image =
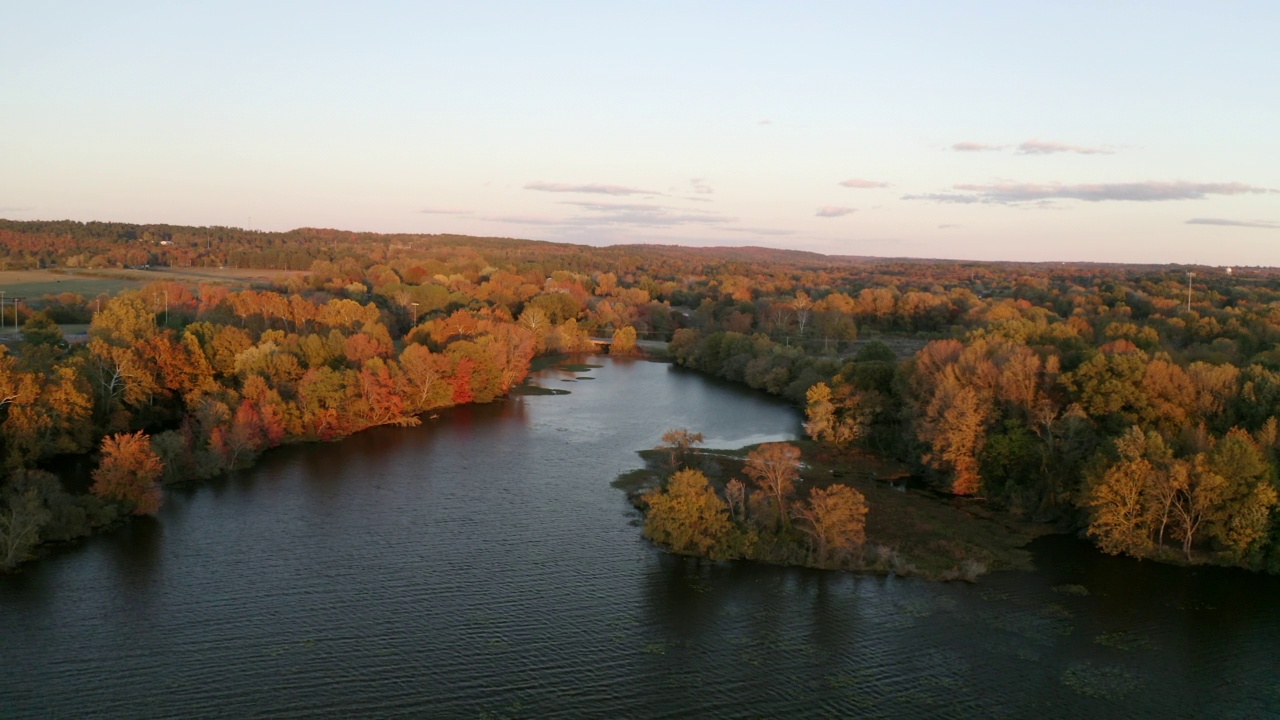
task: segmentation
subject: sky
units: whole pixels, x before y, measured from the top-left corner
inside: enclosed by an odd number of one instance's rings
[[[494,2],[83,2],[0,0],[0,217],[238,226],[270,231],[304,227],[516,237],[589,244],[762,245],[837,255],[1280,266],[1280,2],[908,2]]]

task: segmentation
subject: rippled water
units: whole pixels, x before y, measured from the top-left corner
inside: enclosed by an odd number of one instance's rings
[[[456,409],[418,428],[375,430],[337,444],[285,449],[247,473],[171,494],[160,516],[45,559],[0,583],[0,717],[822,717],[1262,717],[1280,713],[1280,583],[1227,571],[1187,571],[1099,556],[1078,542],[1051,538],[1038,548],[1042,571],[992,575],[974,587],[738,564],[715,565],[666,555],[641,540],[636,516],[610,482],[670,427],[690,426],[719,446],[786,438],[800,431],[796,411],[772,400],[665,365],[604,360],[590,374],[543,371],[535,380],[570,395],[516,397],[494,405]]]

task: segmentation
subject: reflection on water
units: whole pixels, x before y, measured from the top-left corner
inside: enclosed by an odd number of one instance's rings
[[[540,717],[571,714],[595,717],[1259,717],[1280,712],[1280,616],[1268,599],[1280,596],[1277,581],[1223,570],[1184,570],[1102,556],[1071,538],[1047,538],[1038,544],[1039,572],[995,574],[974,587],[740,564],[714,564],[665,555],[640,539],[636,516],[610,481],[639,462],[633,451],[656,446],[664,430],[682,426],[705,433],[710,448],[794,437],[799,415],[785,404],[666,365],[601,359],[591,382],[560,383],[567,374],[548,370],[539,382],[572,391],[570,395],[522,395],[494,405],[453,409],[417,428],[374,430],[341,443],[282,449],[252,470],[171,494],[160,516],[64,551],[0,582],[1,717],[199,717]]]

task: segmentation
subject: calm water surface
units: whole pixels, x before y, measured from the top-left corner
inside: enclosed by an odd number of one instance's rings
[[[731,446],[792,437],[800,430],[797,412],[766,397],[664,365],[603,360],[591,373],[541,372],[534,382],[572,394],[516,397],[489,406],[460,408],[412,429],[379,429],[336,444],[284,449],[247,473],[171,494],[161,515],[40,561],[16,576],[0,578],[0,717],[766,717],[1173,717],[1248,718],[1280,715],[1280,582],[1227,571],[1189,571],[1100,556],[1078,542],[1058,537],[1038,544],[1039,572],[990,575],[974,586],[736,564],[713,565],[666,555],[641,540],[636,515],[609,481],[639,464],[634,451],[655,446],[664,430],[681,425],[706,433],[709,446]]]

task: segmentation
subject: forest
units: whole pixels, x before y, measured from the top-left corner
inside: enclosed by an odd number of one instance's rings
[[[638,340],[666,341],[671,360],[683,366],[786,398],[805,411],[807,434],[830,453],[869,453],[906,463],[931,492],[1085,536],[1106,552],[1180,563],[1212,563],[1280,573],[1280,420],[1280,276],[1268,268],[1001,263],[838,257],[760,248],[603,247],[442,235],[385,235],[314,229],[285,232],[108,223],[0,221],[0,258],[5,268],[86,274],[102,268],[227,266],[306,271],[269,286],[245,288],[163,281],[110,297],[89,298],[70,292],[9,302],[22,334],[0,353],[0,568],[15,567],[48,543],[66,542],[162,506],[165,486],[249,467],[263,451],[287,443],[331,441],[377,425],[418,423],[425,413],[455,404],[493,401],[523,382],[535,355],[590,351],[593,337],[612,338],[614,354],[634,353]],[[794,462],[787,447],[760,446],[745,484],[711,484],[680,464],[647,500],[649,535],[673,551],[721,557],[769,555],[744,536],[782,538],[808,554],[782,560],[844,568],[859,551],[861,521],[877,509],[834,484],[820,492],[797,490],[767,468]],[[82,483],[55,474],[68,458],[87,458],[92,478]],[[60,325],[88,322],[87,342],[67,342]]]

